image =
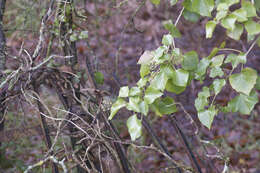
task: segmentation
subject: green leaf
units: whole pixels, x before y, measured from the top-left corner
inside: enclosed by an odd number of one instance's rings
[[[201,123],[209,129],[210,129],[215,116],[216,114],[217,116],[217,110],[213,107],[211,107],[207,110],[203,110],[199,112],[198,113],[198,117]]]
[[[147,115],[149,110],[149,108],[148,104],[144,101],[142,101],[142,103],[141,101],[139,105],[140,111],[143,115]]]
[[[94,78],[97,84],[98,84],[102,85],[104,82],[104,74],[103,76],[102,72],[95,72],[94,74]]]
[[[172,51],[172,55],[174,58],[174,62],[176,65],[180,64],[183,60],[183,54],[182,56],[181,52],[179,48],[174,48]]]
[[[229,77],[229,81],[232,87],[232,88],[238,92],[245,93],[243,94],[249,95],[251,91],[256,83],[257,77],[257,72],[251,68],[244,68],[241,72],[241,73],[234,74]]]
[[[151,82],[150,86],[154,88],[159,90],[164,91],[168,78],[166,74],[162,72],[159,72],[153,79]]]
[[[254,6],[251,2],[243,0],[242,3],[242,8],[246,11],[247,15],[247,17],[253,17],[257,16],[255,7]]]
[[[132,141],[134,141],[142,135],[142,125],[141,120],[138,119],[135,113],[133,116],[132,114],[132,116],[128,118],[127,123],[128,131],[130,135]]]
[[[231,38],[238,41],[239,39],[240,41],[240,36],[242,35],[243,31],[244,30],[243,25],[239,24],[235,24],[235,27],[233,31],[227,30],[227,35]]]
[[[153,104],[156,108],[157,112],[156,113],[161,116],[163,115],[167,115],[171,114],[175,112],[177,112],[177,108],[175,103],[173,99],[174,98],[168,97],[167,97],[160,99],[156,99],[156,100]]]
[[[157,98],[162,96],[163,94],[161,91],[150,86],[146,89],[145,93],[144,100],[145,101],[149,104],[153,103],[156,98],[157,100]]]
[[[225,74],[224,73],[222,69],[219,67],[218,66],[211,68],[209,77],[210,76],[212,78],[214,78],[218,76],[221,77]]]
[[[245,64],[246,62],[246,55],[243,53],[239,54],[241,55],[230,54],[228,55],[225,61],[225,63],[227,63],[231,62],[233,70],[235,68],[241,63]]]
[[[126,108],[131,111],[138,112],[140,112],[140,106],[139,108],[140,98],[138,97],[129,97],[129,104],[128,102]]]
[[[173,39],[172,35],[168,34],[166,35],[164,35],[162,40],[162,44],[166,46],[168,46],[172,44],[173,43]]]
[[[256,3],[254,5],[257,11],[259,12],[260,10],[260,1],[257,0],[253,2]]]
[[[120,109],[126,106],[127,103],[126,103],[124,99],[120,98],[119,97],[115,103],[114,102],[111,108],[111,110],[110,115],[108,119],[111,120]]]
[[[249,96],[242,94],[241,94],[237,96],[228,103],[228,110],[232,112],[240,112],[242,114],[246,114],[246,115],[250,114],[250,113],[253,109],[255,105],[258,101],[258,96],[256,92],[254,91],[252,91],[250,95],[251,96]]]
[[[79,37],[79,39],[87,39],[88,37],[88,31],[81,31]]]
[[[206,16],[211,17],[211,13],[214,8],[214,0],[193,0],[192,5],[193,10],[203,16]]]
[[[198,67],[195,74],[195,78],[198,79],[202,77],[204,74],[205,76],[205,74],[210,63],[210,60],[206,58],[204,58],[199,62]]]
[[[172,37],[177,38],[181,37],[181,34],[174,24],[173,25],[172,20],[167,20],[169,21],[164,21],[163,24],[164,28],[169,31],[172,36]]]
[[[189,51],[191,52],[187,52],[184,56],[182,64],[182,68],[186,70],[193,71],[191,70],[196,70],[197,66],[199,62],[198,54],[194,51]]]
[[[171,64],[164,64],[160,66],[160,71],[165,74],[168,78],[171,78],[173,75],[175,70],[173,68]]]
[[[119,93],[119,97],[128,97],[129,93],[129,87],[128,86],[124,86],[120,88]]]
[[[184,8],[191,12],[193,12],[192,4],[192,0],[184,0],[182,4]]]
[[[170,0],[170,4],[171,6],[175,5],[178,1],[179,0]]]
[[[199,14],[189,11],[185,9],[183,13],[184,18],[189,21],[195,23],[199,20],[200,16]]]
[[[138,87],[132,87],[129,92],[129,96],[140,96],[142,92],[140,88]]]
[[[231,13],[234,14],[236,17],[238,22],[244,22],[248,20],[247,17],[247,11],[245,9],[241,8],[239,9],[238,9]]]
[[[202,92],[201,90],[198,94],[198,97],[205,97],[206,98],[210,97],[210,91],[208,87],[204,86],[202,90]]]
[[[215,94],[215,95],[219,94],[219,93],[225,85],[226,83],[225,79],[215,79],[213,82],[213,87]]]
[[[211,67],[220,67],[222,64],[225,57],[225,55],[223,54],[216,56],[211,59]]]
[[[145,64],[143,64],[142,66],[141,64],[140,73],[141,78],[143,78],[150,73],[150,66]]]
[[[184,90],[185,92],[186,87],[184,87],[176,86],[171,79],[169,79],[166,85],[166,90],[169,92],[176,93],[174,94],[179,94],[183,92]]]
[[[138,80],[140,81],[137,82],[137,86],[141,88],[144,88],[142,87],[146,86],[148,79],[149,78],[145,77]]]
[[[177,69],[179,70],[174,71],[172,78],[171,78],[173,83],[177,86],[184,87],[188,86],[187,85],[187,84],[189,77],[189,72],[186,72],[188,71],[181,69]]]
[[[228,13],[228,10],[220,10],[222,11],[218,11],[216,15],[216,20],[218,21],[226,17]]]
[[[153,59],[153,55],[154,56],[152,52],[150,51],[145,51],[139,59],[137,64],[142,64],[140,65],[145,64],[150,64]]]
[[[257,90],[260,90],[260,76],[258,75],[255,87]]]
[[[210,59],[216,55],[219,51],[219,50],[220,49],[215,47],[211,52],[209,56],[206,58]]]
[[[232,31],[235,29],[235,23],[237,18],[236,17],[234,14],[229,14],[229,15],[221,20],[221,25],[225,28]]]
[[[257,23],[251,20],[249,22],[248,20],[245,24],[246,31],[247,31],[249,35],[255,35],[259,33],[260,33],[260,24]]]
[[[208,21],[206,25],[206,38],[211,38],[214,31],[217,23],[215,21],[211,20],[212,21]]]
[[[155,5],[159,5],[160,4],[160,0],[151,0],[149,1]]]
[[[205,106],[208,106],[208,99],[204,97],[197,97],[195,100],[195,107],[198,112],[204,110]]]
[[[163,56],[164,52],[166,49],[164,46],[161,46],[157,48],[154,53],[154,59],[158,59]]]
[[[228,11],[229,7],[229,4],[226,2],[222,2],[218,4],[217,7],[217,11]]]

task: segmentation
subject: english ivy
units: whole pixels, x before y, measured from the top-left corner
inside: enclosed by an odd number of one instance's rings
[[[185,91],[192,80],[198,80],[203,84],[204,79],[209,76],[212,81],[208,86],[204,85],[195,100],[194,105],[197,111],[198,118],[203,125],[210,129],[216,115],[220,112],[238,112],[242,114],[250,114],[258,100],[258,97],[255,89],[260,89],[260,77],[254,69],[248,67],[244,67],[247,61],[247,56],[249,52],[235,54],[231,52],[227,53],[219,52],[226,47],[224,41],[219,47],[215,47],[207,57],[201,57],[194,51],[183,53],[180,48],[175,47],[175,39],[182,36],[176,25],[170,20],[162,22],[163,27],[169,32],[162,37],[162,45],[154,50],[145,51],[139,59],[138,64],[140,64],[140,78],[136,86],[131,87],[125,86],[121,87],[118,98],[111,108],[109,119],[110,120],[114,117],[118,110],[124,107],[134,113],[127,121],[127,126],[132,140],[136,140],[141,134],[142,125],[141,120],[142,115],[147,116],[151,110],[158,116],[169,115],[178,112],[177,104],[174,99],[174,95],[170,97],[167,93],[180,94]],[[260,39],[256,37],[260,32],[260,25],[257,21],[258,17],[256,12],[260,6],[258,1],[254,4],[250,1],[244,0],[241,2],[238,0],[182,0],[183,9],[182,13],[185,19],[195,22],[202,16],[211,18],[206,24],[206,38],[211,38],[217,25],[219,25],[226,29],[227,36],[235,40],[239,40],[244,31],[246,31],[248,40],[254,40],[260,44]],[[216,96],[220,94],[224,87],[233,89],[236,96],[229,101],[226,106],[220,105],[215,101]],[[160,0],[150,0],[152,4],[159,5]],[[169,0],[170,5],[174,5],[179,1],[175,0]],[[230,6],[237,4],[237,9],[230,11]],[[232,66],[232,69],[227,69],[229,62]]]

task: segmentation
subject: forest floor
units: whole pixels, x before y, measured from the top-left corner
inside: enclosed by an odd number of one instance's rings
[[[171,19],[175,21],[181,9],[175,7],[170,7],[168,3],[162,3],[157,8],[148,2],[135,13],[141,4],[133,0],[119,6],[111,6],[110,2],[97,3],[91,2],[87,3],[88,19],[86,27],[89,32],[89,46],[83,41],[77,44],[79,58],[89,57],[94,68],[100,70],[104,74],[105,80],[100,89],[108,91],[112,97],[116,97],[120,86],[128,85],[133,86],[138,80],[140,66],[136,64],[139,58],[145,50],[152,50],[160,46],[162,35],[168,33],[163,29],[162,21]],[[223,158],[229,158],[229,172],[234,173],[260,173],[260,104],[256,105],[254,110],[251,115],[229,114],[221,114],[215,117],[213,125],[210,131],[199,123],[197,116],[195,107],[193,106],[194,100],[201,89],[201,84],[198,82],[193,82],[192,86],[180,95],[173,95],[174,99],[181,103],[194,120],[191,124],[188,116],[182,111],[176,113],[177,122],[188,138],[188,140],[200,164],[205,165],[204,161],[206,157],[203,153],[203,144],[198,139],[209,141],[217,147]],[[182,17],[178,26],[183,37],[176,39],[176,47],[180,47],[183,53],[193,50],[197,51],[200,58],[207,56],[215,46],[219,46],[226,39],[226,47],[241,49],[245,51],[249,48],[245,36],[238,42],[226,38],[224,28],[217,27],[212,39],[205,39],[205,32],[204,27],[207,21],[207,18],[202,18],[196,23],[189,22]],[[43,143],[36,128],[39,124],[35,117],[27,117],[26,122],[29,118],[32,131],[28,130],[30,137],[17,137],[16,141],[11,140],[3,144],[7,151],[10,160],[20,158],[15,164],[23,167],[41,156],[45,152]],[[150,114],[148,118],[151,125],[157,134],[173,155],[175,159],[190,165],[191,163],[182,145],[179,141],[178,137],[167,116],[159,117]],[[141,150],[129,147],[127,153],[129,158],[135,165],[137,172],[164,172],[164,168],[171,166],[167,159],[154,151],[148,150]],[[24,41],[24,46],[32,50],[37,42],[37,35],[30,35],[25,39],[16,35],[18,33],[14,33],[7,38],[7,45],[12,51],[12,55],[18,54],[21,42]],[[260,75],[260,54],[259,47],[255,47],[248,56],[248,61],[246,66],[254,67]],[[16,133],[19,133],[19,127],[22,129],[24,125],[21,117],[18,117],[14,114],[7,117],[6,123],[7,131],[18,129]],[[114,121],[120,131],[120,136],[124,139],[129,139],[129,135],[126,128],[125,123],[127,116],[130,114],[124,111],[124,117],[117,117]],[[225,163],[222,159],[212,157],[211,160],[218,172],[222,171]],[[137,141],[146,145],[150,145],[152,139],[144,131],[144,136]],[[224,91],[215,101],[225,104],[230,99]],[[207,147],[210,156],[217,153],[216,148],[211,145]],[[198,128],[197,134],[193,132]]]

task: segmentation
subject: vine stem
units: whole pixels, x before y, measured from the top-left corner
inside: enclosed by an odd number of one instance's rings
[[[183,13],[184,9],[184,6],[180,12],[179,16],[178,16],[174,25],[177,26],[178,23]]]
[[[258,36],[251,45],[247,52],[246,52],[245,56],[247,56],[253,48],[259,39],[259,36]]]

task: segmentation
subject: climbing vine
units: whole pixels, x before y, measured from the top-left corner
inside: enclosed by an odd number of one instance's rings
[[[183,7],[175,23],[170,20],[162,22],[164,27],[169,33],[162,36],[162,45],[156,49],[151,51],[145,51],[138,61],[140,65],[140,79],[134,87],[124,86],[120,88],[119,94],[117,99],[112,106],[109,119],[113,119],[117,112],[124,107],[133,113],[127,121],[128,130],[133,141],[142,136],[142,129],[141,116],[147,116],[150,111],[159,116],[168,115],[178,112],[177,103],[173,97],[168,96],[168,93],[180,94],[186,90],[193,80],[198,80],[204,85],[194,101],[194,105],[197,111],[198,120],[210,130],[215,116],[219,113],[237,112],[249,115],[258,101],[258,97],[256,91],[259,87],[260,79],[255,69],[249,67],[245,67],[249,53],[256,44],[260,45],[259,35],[260,31],[259,17],[257,13],[260,7],[260,3],[255,1],[237,0],[185,0],[181,3],[176,0],[170,0],[171,5],[182,5]],[[240,40],[241,35],[245,32],[248,41],[251,45],[249,49],[245,52],[238,50],[227,48],[225,42],[214,48],[207,57],[200,57],[196,51],[191,51],[183,54],[181,49],[175,46],[175,38],[182,37],[177,27],[181,15],[187,20],[195,22],[201,17],[207,17],[208,21],[205,27],[206,38],[210,39],[214,33],[215,28],[218,24],[226,29],[226,35],[235,40]],[[215,98],[226,86],[235,91],[236,96],[230,100],[226,105],[222,105],[215,102]],[[209,86],[203,83],[207,76],[213,80]],[[155,5],[160,4],[160,0],[149,0]],[[232,69],[226,68],[231,63]]]

